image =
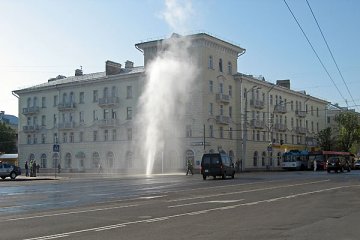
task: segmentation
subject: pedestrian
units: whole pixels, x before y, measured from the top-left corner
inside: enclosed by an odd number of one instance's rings
[[[193,165],[191,160],[189,159],[188,158],[187,165],[187,170],[186,175],[190,174],[188,173],[190,172],[193,176]]]
[[[98,173],[101,173],[102,171],[102,167],[100,163],[99,162],[98,169]]]
[[[29,168],[28,163],[26,160],[25,165],[26,177],[29,177]]]
[[[58,173],[62,172],[61,171],[61,166],[59,162],[58,164]]]
[[[314,165],[314,172],[316,172],[317,168],[317,162],[315,158],[313,163]]]

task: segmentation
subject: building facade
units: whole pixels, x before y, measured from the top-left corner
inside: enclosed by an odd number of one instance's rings
[[[171,149],[164,151],[161,164],[154,165],[166,171],[182,170],[185,166],[188,159],[194,162],[194,168],[199,168],[202,153],[223,151],[229,154],[233,160],[238,162],[243,170],[252,169],[279,168],[281,160],[281,153],[289,149],[315,148],[314,135],[325,128],[326,120],[325,113],[326,101],[290,89],[290,81],[286,80],[273,84],[262,79],[239,73],[237,67],[237,59],[246,52],[243,48],[204,33],[186,36],[190,41],[191,62],[197,66],[198,72],[190,89],[181,133],[173,136],[181,142],[181,148],[175,152]],[[114,172],[139,171],[138,145],[141,144],[135,119],[138,112],[139,99],[145,87],[147,66],[160,51],[167,51],[163,40],[138,43],[134,46],[144,54],[144,67],[134,67],[133,62],[127,61],[124,68],[118,63],[106,61],[105,72],[84,74],[78,68],[72,77],[59,76],[41,85],[14,91],[19,97],[19,158],[21,167],[26,161],[34,160],[39,161],[42,168],[52,169],[60,163],[63,170],[76,172],[95,171],[100,164],[106,172]],[[54,151],[54,145],[59,145],[60,151]]]

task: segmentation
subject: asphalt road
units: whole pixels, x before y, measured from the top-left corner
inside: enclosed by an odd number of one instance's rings
[[[151,177],[139,176],[95,176],[63,178],[55,180],[21,181],[0,181],[0,239],[30,239],[34,240],[57,239],[146,239],[150,240],[167,239],[328,239],[360,239],[360,230],[357,226],[360,218],[360,171],[353,171],[349,173],[329,174],[322,172],[272,172],[242,173],[234,179],[210,179],[203,181],[200,175],[188,176],[182,175],[156,175]]]

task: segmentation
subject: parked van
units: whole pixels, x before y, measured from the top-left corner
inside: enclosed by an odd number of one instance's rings
[[[225,180],[226,176],[231,176],[231,178],[234,178],[235,174],[235,170],[234,165],[231,160],[229,156],[223,153],[209,153],[203,155],[201,163],[201,173],[205,181],[208,176],[213,176],[213,178],[216,178],[216,176],[221,176],[223,180],[224,178]]]

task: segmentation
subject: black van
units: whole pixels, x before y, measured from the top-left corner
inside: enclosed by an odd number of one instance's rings
[[[201,173],[205,181],[207,176],[213,176],[213,178],[216,178],[216,176],[221,176],[223,180],[224,178],[225,180],[226,176],[231,176],[231,178],[234,178],[235,174],[235,170],[234,165],[231,160],[229,156],[223,153],[209,153],[203,155],[201,163]]]

